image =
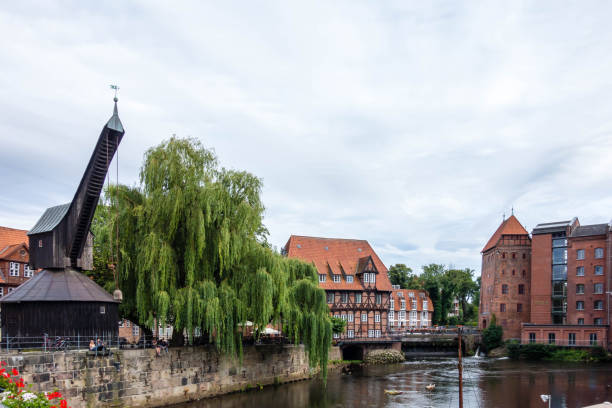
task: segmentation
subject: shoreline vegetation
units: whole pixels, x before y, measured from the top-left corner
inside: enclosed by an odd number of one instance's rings
[[[507,343],[505,347],[507,356],[514,360],[525,359],[523,360],[538,361],[577,362],[590,362],[594,363],[603,362],[612,362],[612,355],[606,351],[603,347],[581,348],[570,348],[553,345],[541,344],[520,344],[517,342],[512,341]]]

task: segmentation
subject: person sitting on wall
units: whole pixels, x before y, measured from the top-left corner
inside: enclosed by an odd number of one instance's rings
[[[162,350],[168,353],[168,342],[163,338],[162,338],[159,343]]]
[[[160,357],[161,355],[161,347],[157,340],[158,339],[153,339],[153,340],[152,344],[155,349],[156,353],[156,357]]]
[[[97,347],[93,339],[90,339],[89,348],[90,351],[96,351]]]
[[[99,351],[103,351],[105,349],[105,345],[101,340],[99,337],[97,340],[97,346],[96,350]]]

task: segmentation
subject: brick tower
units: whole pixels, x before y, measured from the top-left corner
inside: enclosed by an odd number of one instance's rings
[[[493,315],[496,316],[497,323],[503,327],[504,339],[520,338],[522,323],[530,321],[530,281],[531,239],[528,233],[515,216],[511,215],[508,219],[504,220],[482,250],[481,286],[479,316],[479,327],[483,329],[489,326]]]

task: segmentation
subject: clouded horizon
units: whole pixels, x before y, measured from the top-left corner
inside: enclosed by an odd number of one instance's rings
[[[612,4],[605,2],[300,2],[185,2],[168,7],[165,2],[125,1],[109,4],[76,2],[6,3],[0,11],[0,66],[0,145],[0,226],[30,229],[45,209],[71,200],[101,129],[112,112],[111,82],[119,84],[119,112],[126,131],[119,153],[119,182],[135,185],[145,150],[172,136],[194,137],[215,150],[223,166],[250,171],[264,180],[265,221],[273,245],[282,246],[291,234],[368,239],[387,266],[402,262],[415,269],[432,262],[480,270],[480,251],[510,208],[529,231],[538,223],[579,217],[582,224],[603,223],[612,220],[612,193],[609,188],[612,165],[612,30],[609,20]],[[116,177],[114,162],[110,177]]]

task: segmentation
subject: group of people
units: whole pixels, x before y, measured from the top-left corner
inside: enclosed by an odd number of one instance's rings
[[[157,339],[153,339],[153,340],[152,344],[156,351],[156,357],[160,357],[161,356],[161,352],[162,350],[166,352],[168,352],[168,342],[163,338],[158,341]]]
[[[105,345],[101,340],[99,337],[95,343],[93,339],[90,340],[89,346],[89,350],[95,352],[104,351],[106,346]]]

